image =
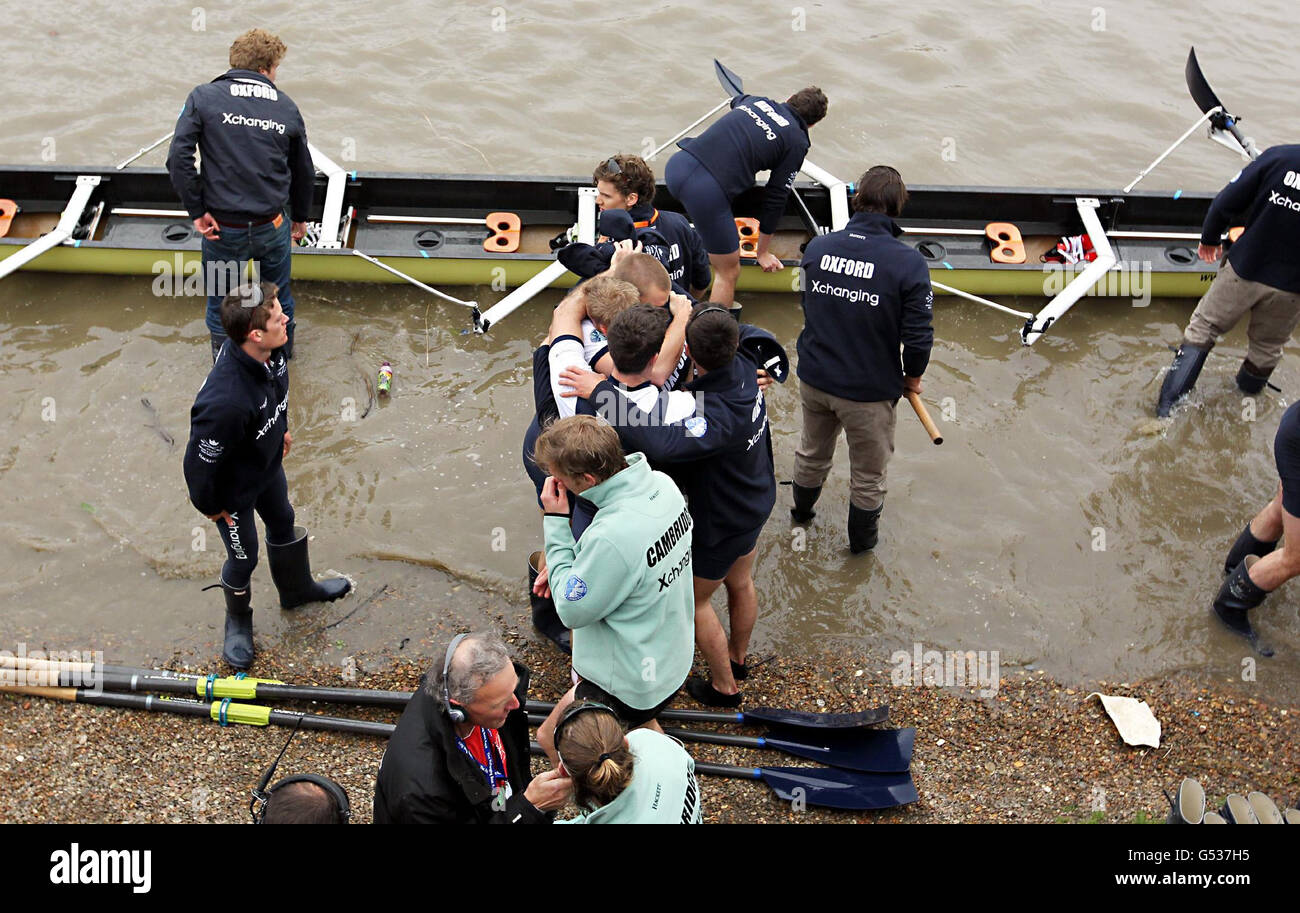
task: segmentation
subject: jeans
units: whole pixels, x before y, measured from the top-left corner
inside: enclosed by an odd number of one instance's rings
[[[255,261],[254,274],[258,279],[275,283],[279,289],[278,297],[283,310],[289,320],[290,331],[294,328],[294,301],[290,288],[292,238],[290,220],[282,214],[278,228],[273,223],[235,228],[219,225],[219,237],[215,240],[203,239],[202,244],[203,275],[207,304],[206,323],[210,334],[225,337],[220,317],[220,302],[242,278],[247,261]]]

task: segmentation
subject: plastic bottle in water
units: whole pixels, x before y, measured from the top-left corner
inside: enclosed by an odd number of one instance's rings
[[[390,363],[386,360],[379,369],[377,387],[380,395],[385,395],[389,394],[393,373]]]

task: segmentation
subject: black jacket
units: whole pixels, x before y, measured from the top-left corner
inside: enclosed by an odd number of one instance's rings
[[[730,200],[752,187],[757,172],[771,170],[767,193],[761,212],[760,232],[772,234],[785,208],[786,199],[810,146],[808,128],[798,114],[784,103],[760,96],[743,95],[732,99],[730,112],[724,115],[698,137],[680,141],[678,145],[702,163]]]
[[[1219,246],[1223,234],[1237,217],[1244,218],[1245,231],[1229,250],[1226,258],[1240,277],[1293,293],[1300,293],[1300,145],[1271,146],[1257,160],[1246,166],[1215,198],[1204,221],[1201,242],[1210,246]]]
[[[680,422],[667,425],[663,415],[667,395],[661,394],[655,415],[645,413],[620,394],[612,381],[601,381],[592,396],[592,405],[618,432],[625,452],[643,452],[655,468],[670,474],[686,498],[694,525],[694,545],[707,548],[731,537],[753,531],[765,523],[775,503],[776,489],[770,431],[764,398],[757,385],[756,370],[766,362],[753,342],[761,338],[771,352],[781,348],[769,332],[742,324],[740,348],[730,364],[686,384],[684,389],[696,393],[696,414]]]
[[[920,377],[927,367],[933,341],[932,318],[932,294],[928,268],[922,254],[896,238],[900,231],[892,219],[881,213],[856,213],[844,229],[814,238],[808,243],[801,263],[805,325],[796,344],[799,358],[796,372],[801,381],[834,396],[860,402],[895,401],[903,394],[902,376]]]
[[[191,410],[191,432],[184,459],[184,473],[191,501],[201,513],[210,516],[225,510],[232,513],[251,506],[273,472],[282,465],[284,436],[287,430],[288,367],[280,350],[264,365],[227,340],[198,394]]]
[[[440,696],[430,696],[426,690],[426,681],[423,677],[392,734],[377,777],[373,819],[376,824],[404,824],[547,823],[553,816],[537,809],[523,797],[531,778],[527,713],[524,708],[527,698],[529,670],[518,663],[513,664],[520,681],[515,693],[521,706],[507,717],[506,723],[498,730],[506,755],[507,775],[513,794],[501,811],[493,809],[493,796],[479,767],[457,747],[455,733]]]
[[[238,222],[276,215],[288,205],[292,221],[307,222],[311,215],[314,174],[304,123],[296,105],[265,76],[251,70],[233,69],[209,83],[196,87],[190,94],[178,120],[166,162],[171,181],[190,216],[195,220],[208,211],[219,221]],[[194,154],[196,147],[201,151],[202,171],[196,169]]]

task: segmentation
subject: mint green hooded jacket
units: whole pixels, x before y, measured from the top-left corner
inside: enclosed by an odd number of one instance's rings
[[[628,467],[581,494],[599,508],[590,525],[575,543],[566,516],[547,515],[544,520],[546,558],[553,598],[559,617],[572,630],[573,668],[584,680],[590,681],[632,708],[646,710],[661,704],[681,687],[690,669],[694,651],[694,605],[691,554],[691,519],[682,496],[669,476],[651,469],[642,453],[628,454]]]
[[[677,740],[645,728],[627,732],[626,737],[634,758],[632,781],[610,804],[555,823],[564,824],[698,824],[702,822],[702,806],[692,758]]]

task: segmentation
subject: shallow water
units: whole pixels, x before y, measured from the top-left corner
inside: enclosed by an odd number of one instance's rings
[[[953,13],[899,4],[807,6],[804,32],[793,10],[755,18],[752,6],[602,8],[588,16],[570,4],[505,5],[505,31],[494,31],[489,6],[470,4],[312,5],[312,18],[284,2],[206,10],[205,31],[193,31],[190,11],[139,3],[46,6],[0,10],[0,37],[12,82],[0,161],[115,162],[164,132],[191,85],[220,73],[230,36],[255,21],[280,31],[291,48],[279,81],[305,112],[314,141],[356,169],[582,174],[610,151],[656,145],[717,101],[708,59],[717,54],[755,90],[783,94],[815,80],[832,96],[831,118],[814,130],[813,160],[847,177],[878,159],[895,163],[910,182],[1120,187],[1197,116],[1182,86],[1182,59],[1194,41],[1211,81],[1264,145],[1286,139],[1294,79],[1288,9],[1278,2],[1250,5],[1224,40],[1219,6],[1107,5],[1104,30],[1094,30],[1094,4],[975,2]],[[1249,417],[1232,383],[1245,338],[1234,332],[1209,360],[1194,404],[1169,425],[1150,420],[1160,372],[1193,302],[1085,300],[1031,350],[1020,347],[1015,319],[963,302],[940,298],[925,397],[947,440],[935,448],[903,404],[880,544],[874,555],[850,561],[846,553],[847,467],[843,451],[806,540],[788,525],[786,488],[759,546],[756,651],[803,650],[833,636],[885,657],[898,648],[999,650],[1002,664],[1034,664],[1067,679],[1129,679],[1187,666],[1235,678],[1245,653],[1207,614],[1228,544],[1276,485],[1270,442],[1287,400],[1270,392]],[[0,466],[6,508],[0,519],[1,644],[109,645],[125,663],[214,637],[220,599],[197,588],[215,580],[221,553],[210,525],[188,505],[180,469],[191,402],[209,364],[199,301],[153,297],[148,279],[22,274],[0,281],[0,403],[7,419]],[[536,509],[518,457],[531,403],[529,357],[558,293],[547,293],[485,337],[465,334],[464,312],[404,287],[301,285],[290,416],[296,446],[287,464],[295,507],[314,534],[313,567],[353,573],[360,598],[418,566],[444,570],[519,614],[525,557],[541,541]],[[1259,615],[1280,656],[1259,668],[1258,689],[1277,698],[1297,695],[1300,591],[1283,589]],[[1224,151],[1196,138],[1148,180],[1152,187],[1216,189],[1238,166]],[[795,296],[750,296],[745,315],[792,346],[802,321]],[[779,478],[789,478],[799,426],[794,386],[769,397]],[[286,636],[308,623],[270,611],[258,616],[262,636]],[[391,398],[371,402],[369,380],[385,359],[396,372]],[[361,647],[396,637],[381,615],[355,637]],[[1273,379],[1290,394],[1300,375],[1289,354]],[[120,65],[148,45],[149,67]],[[500,294],[468,289],[486,308]]]

